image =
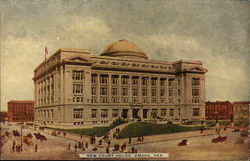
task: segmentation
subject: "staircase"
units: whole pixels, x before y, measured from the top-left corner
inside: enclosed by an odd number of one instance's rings
[[[127,126],[135,122],[129,122],[127,123],[122,124],[118,126],[117,126],[109,131],[109,137],[112,138],[113,138],[113,134],[115,133],[117,128],[119,128],[121,132],[126,126]]]

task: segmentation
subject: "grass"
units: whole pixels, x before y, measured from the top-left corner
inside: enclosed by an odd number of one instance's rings
[[[172,133],[188,131],[195,131],[200,130],[203,126],[184,127],[179,125],[173,124],[158,124],[146,122],[136,122],[138,123],[131,124],[126,127],[119,133],[118,137],[119,139],[123,138],[136,137],[141,136],[145,136],[161,134]]]
[[[73,133],[86,135],[90,136],[94,136],[96,135],[98,137],[103,136],[113,128],[115,128],[115,127],[120,125],[127,122],[125,122],[125,121],[121,119],[117,119],[117,120],[113,122],[110,126],[102,127],[87,128],[83,129],[62,129],[46,127],[46,128],[51,129],[64,131]]]

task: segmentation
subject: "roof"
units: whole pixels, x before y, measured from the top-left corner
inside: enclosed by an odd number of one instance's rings
[[[124,58],[137,59],[148,59],[148,56],[136,45],[134,43],[124,39],[122,39],[114,42],[107,46],[105,48],[101,54],[99,55],[103,56],[120,57]]]
[[[12,100],[7,103],[34,103],[34,101],[32,100]]]

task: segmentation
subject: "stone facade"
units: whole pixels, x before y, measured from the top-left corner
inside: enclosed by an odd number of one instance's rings
[[[100,56],[91,55],[89,50],[61,48],[43,62],[35,69],[33,78],[35,87],[35,124],[60,128],[78,128],[108,125],[119,117],[129,121],[142,120],[154,121],[159,120],[183,121],[192,120],[200,120],[205,118],[205,74],[208,70],[202,67],[202,62],[198,61],[184,61],[168,62],[152,60],[148,60],[148,56],[138,47],[134,44],[126,40],[119,40],[106,47]]]
[[[250,102],[248,101],[235,101],[234,103],[233,101],[234,113],[234,118],[237,119],[241,119],[239,120],[245,119],[249,119],[249,108]]]
[[[8,121],[11,122],[33,122],[34,120],[34,101],[28,100],[12,100],[7,103],[8,105]]]

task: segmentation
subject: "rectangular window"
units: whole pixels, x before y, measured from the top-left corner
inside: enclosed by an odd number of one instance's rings
[[[142,96],[147,96],[147,90],[148,89],[144,88],[142,90]]]
[[[163,80],[162,78],[160,81],[160,86],[164,86],[165,82],[164,78]]]
[[[174,116],[174,109],[170,109],[170,116]]]
[[[138,78],[132,78],[132,85],[137,85],[138,83]]]
[[[103,87],[101,88],[100,89],[100,95],[107,95],[107,87]]]
[[[152,109],[151,114],[152,117],[155,118],[157,117],[157,109]]]
[[[96,118],[97,116],[97,109],[92,109],[92,115],[91,113],[92,118]]]
[[[108,116],[108,109],[101,109],[101,118],[107,118]]]
[[[127,96],[128,94],[128,89],[126,88],[122,88],[122,96]]]
[[[166,114],[167,110],[165,109],[161,109],[161,116],[166,116]]]
[[[76,71],[74,70],[72,75],[72,79],[75,80],[83,80],[83,71]]]
[[[118,109],[112,109],[112,117],[118,117]]]
[[[200,114],[199,109],[199,108],[193,108],[193,116],[199,116],[199,112]]]
[[[75,119],[79,119],[83,118],[83,109],[73,109],[74,111],[73,110],[74,114],[73,112],[73,118]]]
[[[192,84],[193,86],[197,86],[200,85],[200,79],[198,78],[192,78]]]
[[[113,96],[117,96],[118,94],[118,89],[117,88],[113,88],[112,87],[111,92]]]
[[[142,85],[147,85],[148,83],[148,78],[142,78]]]
[[[171,87],[173,86],[174,79],[169,79],[168,86]]]
[[[83,84],[75,84],[74,82],[73,87],[73,93],[83,93]]]
[[[121,81],[122,79],[122,84],[128,84],[128,79],[130,78],[126,77],[122,77]]]
[[[151,82],[151,86],[156,86],[157,82],[157,80],[156,79],[152,79]]]
[[[101,98],[101,103],[107,103],[108,101],[108,99],[106,98]]]
[[[118,84],[118,77],[112,77],[112,84]]]
[[[192,89],[192,96],[199,96],[199,89]]]
[[[96,95],[96,87],[92,87],[91,90],[92,95]]]
[[[102,76],[100,77],[101,79],[100,78],[101,84],[107,84],[108,82],[108,76]]]
[[[134,96],[138,96],[138,89],[137,88],[133,88],[132,91],[132,95]]]
[[[152,88],[151,91],[151,96],[156,96],[156,88]]]
[[[95,84],[97,81],[97,75],[93,75],[92,74],[91,79],[92,84]]]

